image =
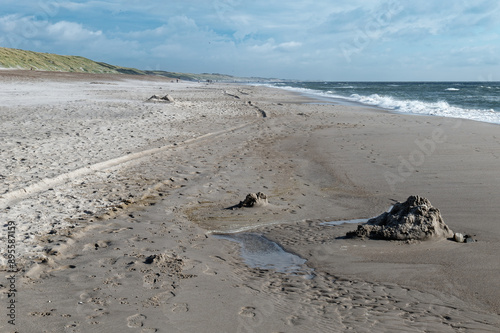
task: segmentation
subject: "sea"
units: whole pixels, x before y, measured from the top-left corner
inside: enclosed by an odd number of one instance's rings
[[[299,81],[295,82],[271,82],[263,85],[299,92],[326,101],[343,104],[364,105],[401,113],[461,118],[490,123],[500,124],[500,82],[492,82],[488,81],[482,82],[310,82]]]

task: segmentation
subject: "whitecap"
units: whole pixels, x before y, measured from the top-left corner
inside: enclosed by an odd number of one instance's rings
[[[402,100],[394,98],[390,96],[383,96],[376,94],[365,96],[354,94],[350,98],[350,99],[357,102],[403,113],[440,116],[458,118],[468,119],[485,122],[500,124],[500,112],[491,112],[491,109],[468,109],[450,105],[447,101],[428,102],[417,100]]]
[[[353,94],[348,97],[336,94],[330,90],[327,92],[313,89],[284,86],[280,86],[279,88],[308,95],[312,95],[322,98],[335,99],[339,101],[344,101],[348,103],[358,103],[403,113],[439,116],[467,119],[484,122],[500,124],[500,112],[490,109],[469,109],[451,105],[445,101],[430,102],[417,100],[405,99],[407,100],[400,99],[390,96],[376,94],[366,95]],[[253,84],[259,86],[265,86],[278,88],[276,85],[270,84]],[[450,89],[458,89],[456,88],[447,88]]]

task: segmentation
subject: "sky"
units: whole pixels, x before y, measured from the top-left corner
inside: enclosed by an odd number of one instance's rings
[[[500,0],[282,0],[146,0],[93,0],[2,0],[0,11],[0,46],[42,52],[81,56],[115,65],[142,69],[197,73],[221,73],[239,76],[253,76],[303,80],[340,81],[500,81]]]

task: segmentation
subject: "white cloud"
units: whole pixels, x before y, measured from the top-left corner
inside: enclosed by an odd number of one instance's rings
[[[263,53],[269,55],[267,56],[272,56],[272,52],[276,51],[283,52],[291,51],[298,48],[302,46],[302,43],[294,41],[286,42],[281,43],[277,44],[274,39],[268,39],[264,44],[259,44],[249,45],[249,49],[257,53]]]
[[[0,28],[2,32],[10,32],[15,31],[18,26],[17,22],[18,23],[21,18],[20,15],[6,15],[8,16],[0,17]]]
[[[302,43],[294,41],[289,41],[291,42],[287,42],[279,44],[278,47],[279,49],[288,50],[294,49],[299,47],[302,46]]]
[[[71,11],[83,11],[81,10],[89,11],[93,10],[104,11],[104,10],[109,11],[146,11],[153,6],[157,6],[154,1],[121,0],[93,1],[87,1],[79,2],[69,1],[53,0],[54,3],[61,8]]]
[[[4,35],[2,46],[15,48],[19,48],[43,52],[77,55],[88,57],[94,60],[113,62],[107,59],[122,59],[127,57],[134,58],[132,57],[146,56],[139,44],[134,41],[120,39],[107,36],[103,31],[88,29],[79,23],[64,21],[60,21],[53,23],[46,21],[37,21],[32,17],[21,17],[18,15],[10,15],[8,16],[0,17],[0,34]],[[125,54],[123,50],[127,51]]]
[[[149,41],[153,39],[158,40],[157,38],[172,38],[176,36],[182,36],[195,37],[201,33],[202,33],[202,29],[197,26],[195,21],[185,16],[176,16],[169,18],[167,23],[152,29],[139,30],[126,33],[119,34],[125,38],[139,39],[145,41]]]
[[[61,21],[54,24],[48,24],[46,28],[47,37],[60,42],[85,42],[89,40],[93,40],[103,36],[102,30],[94,31],[86,29],[80,24],[71,22]]]
[[[498,49],[488,47],[498,43],[500,4],[497,0],[453,1],[355,0],[290,0],[285,3],[266,0],[245,1],[241,0],[190,0],[178,1],[94,0],[90,1],[70,0],[29,0],[23,1],[5,0],[2,4],[6,15],[0,18],[0,34],[3,38],[2,45],[50,52],[78,54],[107,62],[142,68],[163,66],[170,70],[223,72],[225,66],[246,75],[277,76],[318,75],[328,73],[331,77],[355,71],[361,75],[377,65],[378,73],[391,70],[396,63],[402,73],[406,67],[442,70],[450,63],[459,64],[460,55],[469,66],[487,66],[498,61]],[[350,46],[350,63],[346,62],[341,46]]]
[[[59,7],[72,11],[78,11],[91,8],[97,8],[101,9],[101,10],[106,8],[113,4],[108,3],[110,2],[98,1],[97,1],[75,2],[71,1],[56,1]]]
[[[28,42],[30,40],[41,39],[51,41],[79,43],[92,39],[99,38],[103,36],[102,30],[92,30],[84,28],[82,24],[65,21],[60,21],[55,23],[51,23],[48,21],[37,21],[33,16],[21,17],[18,15],[8,15],[0,18],[0,31],[4,33],[10,33],[15,34],[24,39]]]

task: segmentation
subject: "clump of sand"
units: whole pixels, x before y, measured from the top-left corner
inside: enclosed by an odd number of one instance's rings
[[[375,239],[396,240],[426,240],[430,239],[452,237],[453,233],[450,229],[444,222],[439,210],[433,206],[428,199],[418,196],[410,196],[404,203],[397,202],[391,210],[369,220],[366,224],[358,226],[357,230],[347,233],[346,237],[353,238],[358,237]]]
[[[238,205],[239,208],[244,207],[255,207],[264,206],[268,204],[268,200],[266,194],[262,193],[263,192],[259,192],[257,193],[251,193],[247,195],[244,201],[241,201]]]
[[[151,96],[148,100],[148,101],[157,102],[164,102],[171,103],[175,102],[175,101],[172,96],[171,96],[168,94],[162,97],[155,95]]]

